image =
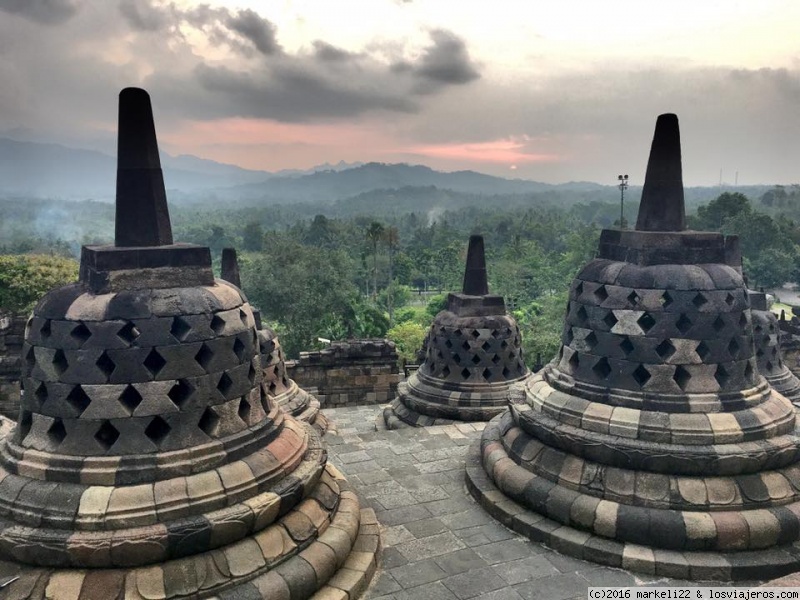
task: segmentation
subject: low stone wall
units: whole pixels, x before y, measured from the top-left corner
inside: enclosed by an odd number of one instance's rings
[[[397,350],[394,343],[385,339],[356,339],[335,342],[321,351],[301,352],[298,361],[286,361],[287,373],[303,388],[312,392],[320,400],[322,407],[334,407],[385,403],[396,397],[397,385],[401,378],[399,371]]]
[[[20,389],[19,382],[21,374],[21,351],[27,317],[12,317],[2,316],[0,320],[0,414],[16,420],[19,409],[19,399]]]

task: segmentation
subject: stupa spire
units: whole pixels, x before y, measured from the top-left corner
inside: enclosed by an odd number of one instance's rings
[[[483,236],[479,235],[471,235],[469,241],[466,264],[463,283],[462,293],[466,295],[478,296],[489,295],[487,279]]]
[[[150,99],[147,91],[137,88],[125,88],[120,92],[118,126],[118,158],[116,199],[115,246],[120,247],[135,247],[168,245],[173,243],[171,227]]]
[[[681,231],[685,229],[685,209],[682,176],[680,133],[677,115],[669,113],[660,115],[657,120],[649,158],[636,227],[637,230],[650,231]]]
[[[223,248],[221,259],[221,278],[238,287],[241,288],[241,282],[236,250],[233,248]]]

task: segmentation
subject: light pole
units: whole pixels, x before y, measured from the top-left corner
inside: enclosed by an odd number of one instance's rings
[[[624,229],[624,193],[628,186],[628,175],[626,174],[624,175],[618,175],[619,184],[618,185],[621,194],[620,199],[620,229]]]

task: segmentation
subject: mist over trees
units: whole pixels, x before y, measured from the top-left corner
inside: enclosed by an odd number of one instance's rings
[[[570,195],[562,191],[545,201],[539,193],[480,195],[428,187],[415,187],[390,190],[375,190],[324,204],[294,203],[255,206],[215,202],[174,203],[170,206],[175,240],[209,246],[217,266],[222,247],[238,248],[244,289],[270,326],[277,330],[289,357],[319,345],[318,338],[389,336],[397,342],[402,357],[412,362],[434,315],[442,308],[446,292],[460,290],[469,234],[484,234],[491,292],[503,295],[508,307],[521,326],[528,365],[548,360],[558,351],[567,288],[583,264],[595,255],[600,229],[618,224],[620,203],[599,192],[596,200],[586,190]],[[113,205],[89,201],[73,202],[21,198],[0,200],[0,310],[4,312],[27,312],[35,299],[54,286],[73,279],[81,244],[113,241]],[[800,280],[800,186],[775,186],[754,197],[735,191],[717,193],[700,205],[689,202],[689,228],[717,231],[740,236],[745,268],[751,287],[771,287]],[[626,198],[625,219],[633,222],[637,207],[636,197]]]

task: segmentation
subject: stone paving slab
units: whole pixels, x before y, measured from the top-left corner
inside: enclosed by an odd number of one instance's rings
[[[382,406],[357,406],[323,410],[333,425],[325,437],[331,462],[343,472],[361,498],[363,506],[373,508],[381,528],[383,551],[378,570],[363,600],[555,600],[586,599],[588,586],[691,586],[697,583],[631,573],[562,555],[538,543],[534,543],[499,524],[482,509],[467,492],[464,477],[465,459],[468,446],[481,435],[485,422],[394,430],[375,430],[376,417],[384,410]],[[738,582],[742,586],[758,582]]]

